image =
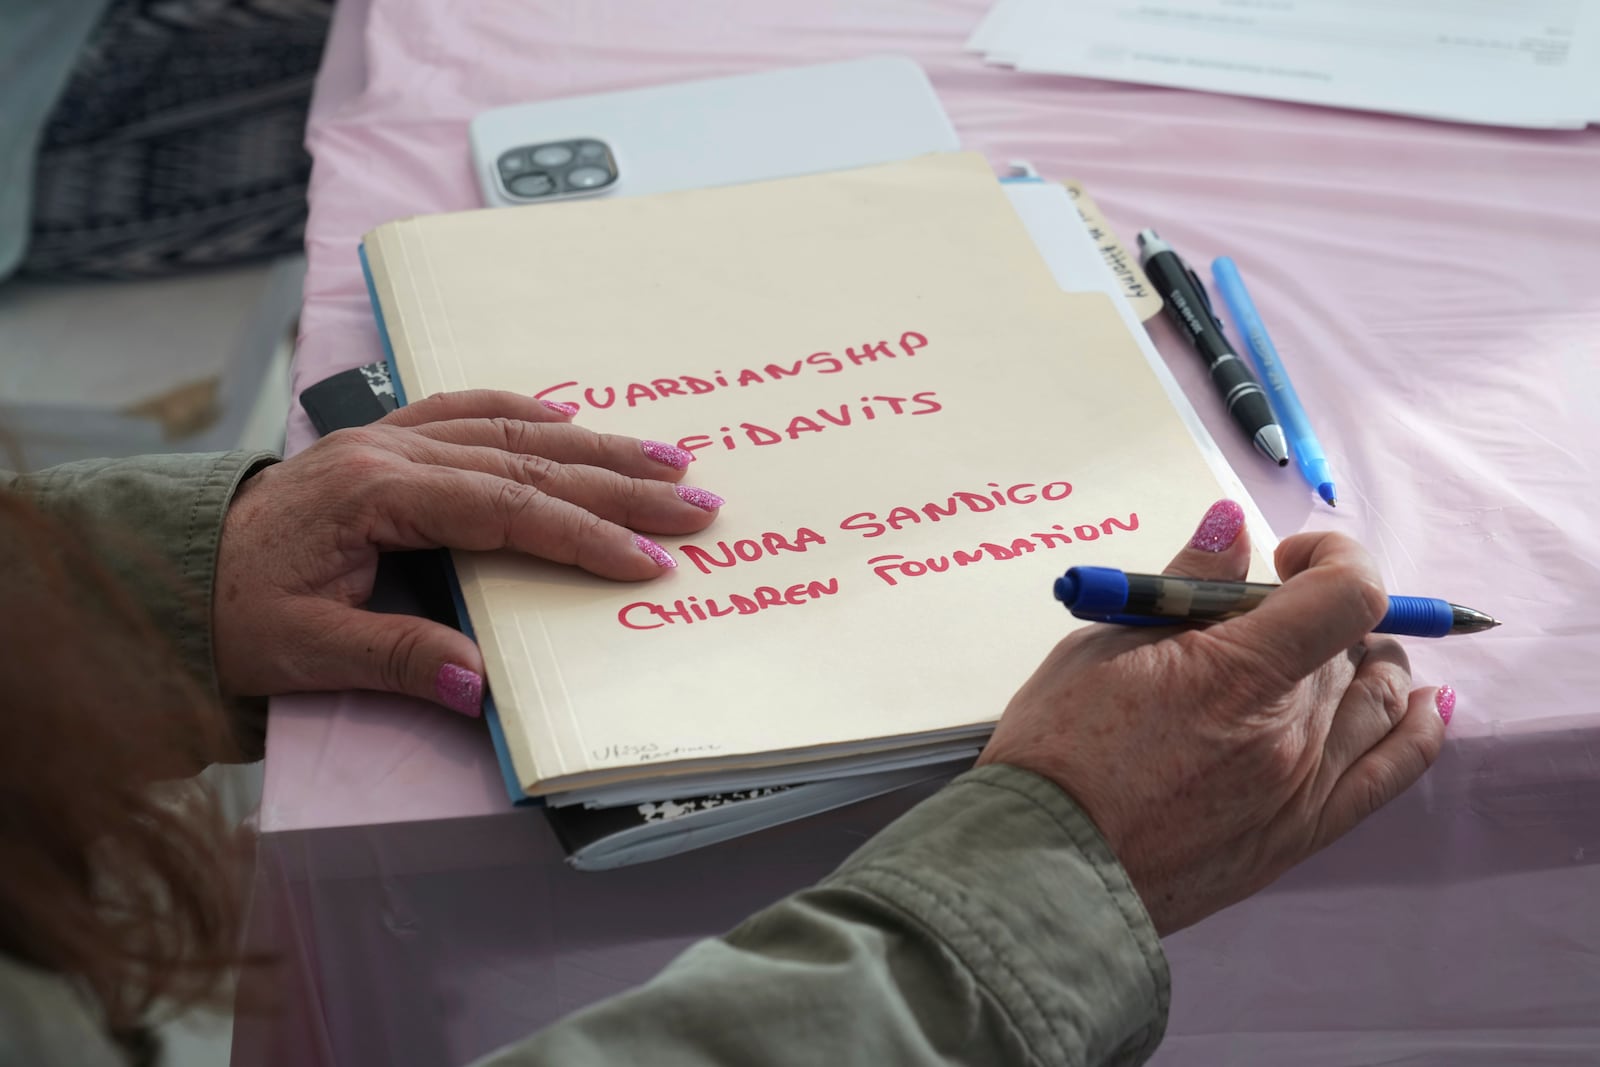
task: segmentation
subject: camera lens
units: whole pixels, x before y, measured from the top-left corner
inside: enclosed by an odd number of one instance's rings
[[[499,168],[503,177],[509,179],[529,169],[531,165],[523,152],[514,150],[503,154],[498,161]]]
[[[553,180],[547,173],[537,173],[523,174],[509,181],[507,187],[515,195],[526,197],[536,197],[548,195],[554,191],[555,184]]]
[[[605,184],[611,179],[611,173],[603,167],[595,166],[580,166],[570,171],[566,176],[566,181],[571,187],[581,189],[595,188]]]
[[[602,143],[594,141],[587,141],[580,144],[577,149],[577,155],[580,160],[590,161],[602,159],[606,153],[605,147]]]
[[[563,145],[546,145],[535,150],[532,154],[532,159],[535,164],[548,167],[559,167],[570,161],[573,155],[571,149]]]

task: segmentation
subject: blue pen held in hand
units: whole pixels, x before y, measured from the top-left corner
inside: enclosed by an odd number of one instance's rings
[[[1215,259],[1212,265],[1213,278],[1236,328],[1241,335],[1267,393],[1269,403],[1288,440],[1290,453],[1305,480],[1331,506],[1336,506],[1336,495],[1330,468],[1298,396],[1235,264],[1229,257]]]
[[[1079,566],[1070,569],[1054,583],[1054,594],[1076,618],[1123,625],[1165,625],[1220,622],[1243,614],[1255,608],[1278,586],[1273,584],[1206,580],[1176,576],[1126,573],[1114,568]],[[1388,611],[1372,632],[1417,637],[1438,637],[1479,632],[1501,625],[1496,619],[1482,612],[1435,598],[1390,596]]]

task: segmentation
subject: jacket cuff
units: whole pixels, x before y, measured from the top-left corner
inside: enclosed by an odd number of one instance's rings
[[[278,458],[268,452],[236,452],[156,456],[71,463],[16,478],[11,487],[32,497],[39,508],[72,524],[151,618],[156,627],[171,638],[187,670],[220,699],[213,647],[212,611],[217,559],[224,516],[238,487],[247,477]],[[258,758],[264,726],[265,700],[229,706],[244,758]]]
[[[989,765],[968,773],[900,819],[853,855],[824,885],[869,893],[908,915],[942,941],[1002,1007],[1028,1046],[1047,1064],[1139,1064],[1153,1053],[1164,1033],[1170,1001],[1170,972],[1152,923],[1121,866],[1090,819],[1066,793],[1044,778],[1011,766]]]

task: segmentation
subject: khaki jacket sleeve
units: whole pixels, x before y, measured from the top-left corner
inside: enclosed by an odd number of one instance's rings
[[[566,1018],[533,1038],[482,1060],[480,1067],[755,1064],[894,1065],[1134,1065],[1146,1061],[1163,1036],[1169,1000],[1169,974],[1154,928],[1118,862],[1086,815],[1054,784],[1016,768],[990,765],[963,776],[873,838],[829,878],[762,911],[724,937],[694,945],[649,984]]]
[[[269,453],[239,451],[224,453],[148,456],[127,459],[82,461],[26,474],[0,473],[0,487],[29,496],[42,510],[65,521],[86,538],[100,560],[132,592],[163,632],[170,634],[191,672],[215,692],[217,688],[213,651],[211,605],[223,516],[239,484],[252,472],[277,459]],[[232,702],[235,730],[247,758],[259,758],[264,734],[265,701]]]

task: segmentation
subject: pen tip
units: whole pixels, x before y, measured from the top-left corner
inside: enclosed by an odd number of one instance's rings
[[[1336,496],[1334,486],[1331,482],[1321,482],[1317,490],[1320,497],[1332,507],[1337,507]]]
[[[1274,423],[1259,430],[1255,436],[1254,443],[1259,450],[1278,466],[1283,467],[1288,466],[1289,456],[1288,445],[1282,429]]]

